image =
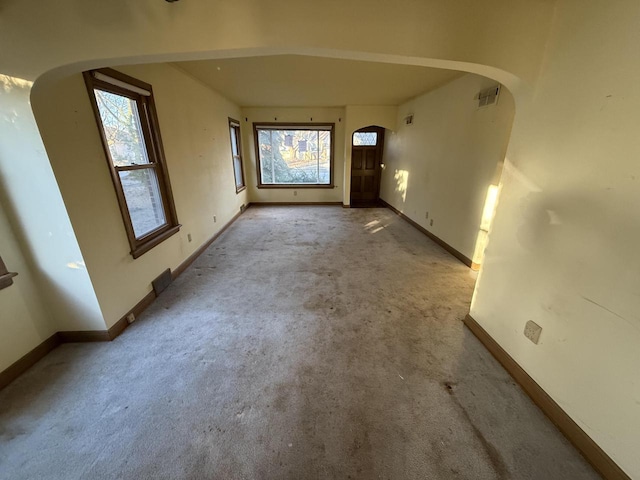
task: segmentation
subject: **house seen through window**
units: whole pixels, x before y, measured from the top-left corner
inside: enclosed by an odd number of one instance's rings
[[[331,187],[333,182],[333,140],[334,124],[281,125],[277,124],[254,124],[254,133],[256,140],[256,156],[258,160],[258,173],[259,187],[279,187],[283,186],[310,187]]]

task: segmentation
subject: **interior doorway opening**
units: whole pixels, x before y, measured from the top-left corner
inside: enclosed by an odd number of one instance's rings
[[[353,133],[352,138],[350,206],[355,207],[374,207],[381,206],[379,197],[381,173],[383,162],[384,138],[385,129],[377,126],[369,126],[358,130]]]

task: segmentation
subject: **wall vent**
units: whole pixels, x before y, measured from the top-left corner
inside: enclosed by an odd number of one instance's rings
[[[479,92],[477,96],[478,102],[478,106],[479,108],[491,105],[496,105],[500,91],[500,85],[498,85],[493,87],[485,89]]]
[[[152,285],[156,296],[159,296],[170,284],[172,281],[171,271],[168,267],[165,271],[152,281]]]
[[[243,213],[246,211],[247,207],[245,204],[242,204],[240,207],[240,212]]]

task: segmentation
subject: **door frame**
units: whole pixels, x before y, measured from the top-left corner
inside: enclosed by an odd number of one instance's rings
[[[369,203],[378,203],[380,199],[380,190],[382,170],[384,146],[385,128],[380,126],[371,125],[366,127],[360,128],[352,132],[350,140],[351,146],[351,158],[349,198],[350,206],[355,206],[360,203],[364,204]],[[376,149],[376,166],[375,183],[376,197],[374,200],[365,202],[357,200],[355,205],[352,195],[351,187],[352,183],[354,166],[353,159],[354,148],[372,149]],[[355,146],[353,143],[353,138],[354,134],[359,132],[375,132],[378,134],[377,138],[378,140],[376,146]]]

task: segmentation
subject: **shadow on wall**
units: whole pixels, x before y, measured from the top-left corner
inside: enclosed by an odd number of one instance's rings
[[[42,296],[46,298],[53,320],[62,322],[56,327],[68,327],[72,329],[104,328],[101,314],[78,246],[48,158],[43,154],[44,146],[31,141],[37,133],[28,99],[33,83],[26,80],[0,74],[0,125],[6,135],[0,145],[0,198],[13,232],[17,240],[29,271],[33,274]]]

